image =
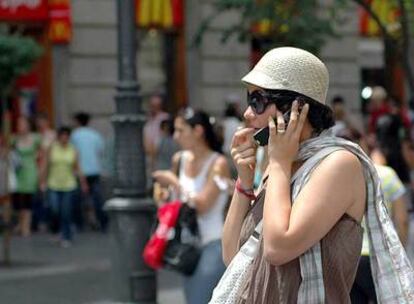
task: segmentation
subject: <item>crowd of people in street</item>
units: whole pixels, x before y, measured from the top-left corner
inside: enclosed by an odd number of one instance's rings
[[[188,304],[209,304],[214,289],[231,261],[256,232],[262,245],[253,261],[253,271],[249,273],[249,283],[242,286],[240,298],[233,303],[292,303],[298,301],[303,254],[317,262],[312,246],[320,246],[318,252],[326,257],[321,266],[325,277],[333,279],[325,284],[326,292],[323,296],[339,303],[376,303],[379,284],[371,270],[370,258],[378,253],[378,248],[372,245],[371,220],[366,218],[366,210],[372,207],[364,205],[370,198],[365,186],[367,176],[363,174],[361,168],[370,173],[370,165],[359,160],[375,164],[374,181],[380,180],[385,205],[401,242],[411,259],[414,255],[414,238],[410,229],[414,227],[413,191],[414,187],[414,115],[403,101],[389,95],[383,87],[374,86],[362,124],[356,125],[347,111],[346,100],[337,94],[327,106],[326,97],[327,84],[324,66],[310,54],[297,51],[297,55],[311,61],[320,75],[313,80],[326,90],[321,93],[303,85],[298,77],[296,90],[282,89],[259,79],[265,68],[254,70],[243,79],[248,91],[247,102],[244,107],[239,96],[232,94],[225,99],[225,109],[221,117],[212,117],[203,109],[181,108],[174,116],[164,111],[165,96],[157,93],[148,98],[148,117],[143,130],[143,141],[147,164],[147,175],[154,199],[158,207],[178,199],[195,211],[198,241],[197,262],[193,272],[184,276],[184,293]],[[0,175],[0,201],[10,194],[14,213],[13,234],[29,238],[32,232],[40,230],[52,232],[63,248],[71,246],[76,232],[89,228],[106,233],[109,219],[103,210],[102,174],[104,165],[105,141],[99,133],[89,126],[91,116],[85,112],[73,115],[73,129],[65,125],[53,130],[46,114],[38,114],[33,118],[19,117],[9,142],[0,135],[0,171],[8,173]],[[330,145],[326,135],[353,153],[333,151],[333,156],[324,155],[321,167],[315,169],[321,174],[307,188],[301,180],[305,194],[295,193],[295,206],[291,206],[290,178],[293,171],[306,175],[315,168],[298,169],[308,160],[303,154],[309,149],[315,154]],[[258,145],[252,134],[266,126],[270,128],[269,145]],[[332,265],[343,276],[340,282],[334,276],[339,274],[330,271]],[[316,203],[310,207],[303,203],[305,196]],[[270,203],[271,198],[284,206],[276,208]],[[256,231],[263,217],[263,234]],[[268,78],[288,72],[275,70]],[[328,200],[333,204],[325,209]],[[291,234],[285,232],[296,227]],[[280,288],[285,288],[284,293],[279,293]],[[286,287],[283,280],[290,282]]]
[[[62,247],[68,247],[72,245],[74,232],[84,230],[86,225],[95,230],[106,231],[108,221],[103,209],[103,200],[101,186],[102,162],[104,150],[104,140],[98,132],[89,126],[90,116],[86,113],[78,113],[73,116],[74,124],[73,129],[67,126],[62,126],[57,129],[53,129],[46,115],[41,113],[33,117],[20,116],[17,120],[14,132],[7,141],[2,133],[0,141],[0,164],[2,171],[1,182],[0,196],[5,200],[6,196],[11,197],[12,207],[14,211],[11,225],[13,230],[13,234],[17,236],[28,237],[35,231],[49,232],[55,235],[55,240],[59,242]],[[92,204],[88,203],[88,198],[92,199]]]

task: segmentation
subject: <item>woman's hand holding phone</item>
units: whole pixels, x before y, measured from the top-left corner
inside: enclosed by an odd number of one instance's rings
[[[309,109],[309,105],[305,104],[299,114],[299,108],[298,101],[294,100],[290,114],[290,119],[287,125],[282,113],[276,108],[276,122],[273,117],[269,117],[269,143],[268,147],[269,165],[276,164],[283,167],[290,167],[297,155],[299,149],[300,139],[303,127],[304,126]]]
[[[254,174],[256,162],[256,152],[257,146],[253,138],[253,135],[256,129],[250,128],[243,128],[238,130],[237,130],[233,137],[231,148],[231,154],[238,173],[238,177],[243,187],[247,189],[252,188],[254,179]]]

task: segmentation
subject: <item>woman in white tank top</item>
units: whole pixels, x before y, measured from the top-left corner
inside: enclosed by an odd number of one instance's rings
[[[154,172],[153,177],[162,184],[173,188],[181,198],[186,200],[197,210],[199,227],[202,245],[202,254],[194,274],[185,278],[185,296],[188,304],[203,304],[209,301],[213,290],[225,269],[222,259],[221,240],[224,218],[224,210],[228,197],[227,191],[221,187],[220,181],[230,177],[229,169],[226,158],[220,152],[220,144],[215,134],[208,115],[204,112],[189,109],[179,114],[175,121],[175,127],[174,138],[183,150],[174,155],[172,169]]]

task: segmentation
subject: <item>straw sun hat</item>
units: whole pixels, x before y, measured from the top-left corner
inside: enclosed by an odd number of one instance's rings
[[[327,68],[322,61],[312,54],[304,50],[291,47],[279,47],[271,50],[265,54],[255,66],[242,80],[244,83],[254,85],[264,89],[279,90],[290,90],[307,96],[323,104],[326,104],[326,98],[329,82],[329,76]]]

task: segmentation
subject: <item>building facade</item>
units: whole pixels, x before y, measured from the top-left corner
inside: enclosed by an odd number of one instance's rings
[[[184,23],[178,31],[172,32],[157,28],[151,29],[140,29],[138,38],[139,48],[137,64],[138,76],[143,97],[154,91],[163,91],[167,93],[167,108],[172,111],[186,104],[207,110],[215,115],[220,115],[224,109],[226,96],[235,95],[240,97],[241,102],[245,102],[245,90],[239,80],[251,67],[251,46],[249,42],[241,43],[234,36],[225,44],[221,44],[221,30],[241,17],[236,11],[218,16],[215,20],[213,26],[206,31],[201,45],[195,46],[193,42],[202,21],[213,13],[213,0],[186,0],[183,7]],[[37,102],[38,111],[49,112],[56,125],[71,123],[71,115],[78,111],[86,111],[92,113],[94,118],[91,124],[104,133],[112,133],[109,118],[114,111],[114,96],[117,77],[117,53],[116,0],[70,0],[71,27],[72,33],[70,40],[65,43],[54,43],[47,37],[49,21],[31,22],[15,20],[12,24],[22,25],[32,29],[30,35],[35,35],[45,48],[46,52],[37,68],[37,74],[42,80],[35,85],[41,86]],[[359,120],[361,105],[360,91],[363,85],[363,69],[382,69],[382,42],[377,38],[362,38],[359,34],[359,17],[356,6],[351,6],[343,17],[345,21],[338,25],[340,38],[332,39],[322,48],[321,57],[327,64],[331,78],[328,100],[335,95],[341,95],[346,99],[348,110]],[[26,0],[19,2],[24,3],[40,2],[44,0]],[[2,24],[10,24],[9,20],[0,20]]]

